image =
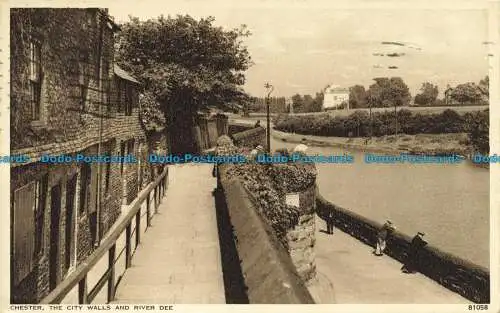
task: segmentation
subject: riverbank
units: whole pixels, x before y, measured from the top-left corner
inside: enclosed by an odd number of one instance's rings
[[[310,145],[339,147],[345,149],[352,149],[361,151],[383,153],[405,153],[435,155],[456,154],[467,156],[470,152],[470,148],[465,144],[467,141],[467,133],[435,134],[423,134],[409,135],[405,134],[374,137],[372,139],[362,138],[332,137],[326,137],[282,132],[273,129],[272,136],[276,139],[287,142],[298,143],[302,143]]]

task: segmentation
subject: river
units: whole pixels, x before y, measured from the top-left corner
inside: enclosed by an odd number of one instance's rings
[[[336,155],[346,153],[353,155],[355,160],[353,164],[317,164],[319,190],[322,196],[335,204],[382,223],[389,218],[400,231],[412,236],[420,231],[425,233],[425,239],[431,244],[445,251],[466,259],[489,269],[489,170],[467,163],[448,165],[430,164],[420,165],[398,164],[368,164],[364,162],[364,152],[350,151],[332,147],[318,147],[310,146],[307,154]],[[271,146],[273,150],[285,147],[290,149],[298,145],[271,138]]]

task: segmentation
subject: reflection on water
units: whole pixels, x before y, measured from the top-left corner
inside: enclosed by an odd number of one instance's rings
[[[489,170],[474,166],[470,163],[454,164],[423,164],[419,165],[403,164],[364,164],[364,152],[349,151],[355,157],[354,164],[317,164],[319,190],[323,197],[340,206],[380,222],[390,219],[399,230],[409,235],[413,235],[418,231],[424,232],[427,241],[445,251],[467,259],[477,264],[489,268]],[[308,154],[335,155],[349,152],[343,149],[329,147],[309,147]],[[272,139],[272,149],[292,148],[297,145]]]

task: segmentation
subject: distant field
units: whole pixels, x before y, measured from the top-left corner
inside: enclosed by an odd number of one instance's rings
[[[485,105],[483,106],[455,106],[433,107],[398,107],[398,111],[404,109],[424,114],[440,113],[447,109],[451,109],[459,113],[463,113],[477,111],[481,111],[486,109],[490,106]],[[336,116],[346,116],[356,111],[364,111],[369,112],[369,109],[362,108],[364,109],[338,110],[326,111],[330,114]],[[250,113],[250,119],[256,119],[266,117],[266,113]],[[372,112],[394,111],[394,106],[389,108],[373,108]],[[326,112],[315,112],[313,113],[295,113],[294,115],[313,115],[322,114]],[[271,113],[271,116],[276,116],[276,113]]]

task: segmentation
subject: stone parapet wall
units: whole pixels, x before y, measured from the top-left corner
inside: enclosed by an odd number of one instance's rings
[[[316,228],[315,221],[315,213],[314,209],[315,195],[316,191],[314,186],[313,186],[299,194],[301,205],[300,215],[299,216],[297,225],[286,233],[286,237],[288,248],[288,252],[300,276],[304,282],[308,282],[316,277],[316,268],[314,247],[316,242],[315,233]],[[313,205],[309,205],[312,200]]]
[[[271,226],[260,216],[250,195],[237,177],[230,177],[226,171],[234,165],[220,165],[218,173],[220,190],[229,214],[229,220],[235,240],[236,254],[239,259],[244,285],[242,289],[246,290],[246,295],[250,304],[310,304],[315,303],[297,271],[287,251],[281,243]]]
[[[232,165],[229,169],[229,173],[242,179],[243,185],[259,214],[267,225],[271,227],[279,240],[288,253],[303,282],[307,283],[316,277],[316,271],[314,247],[315,243],[315,218],[316,172],[314,164],[299,164],[295,163],[281,164],[251,164]],[[233,135],[237,149],[246,148],[245,143],[251,142],[253,137],[262,133],[265,129],[258,127]]]
[[[237,133],[243,132],[247,130],[255,128],[253,126],[253,125],[246,124],[242,124],[231,122],[228,126],[228,135],[231,136],[232,136]]]
[[[234,143],[237,147],[254,148],[259,145],[266,147],[266,129],[262,127],[258,127],[239,132],[232,135]]]

